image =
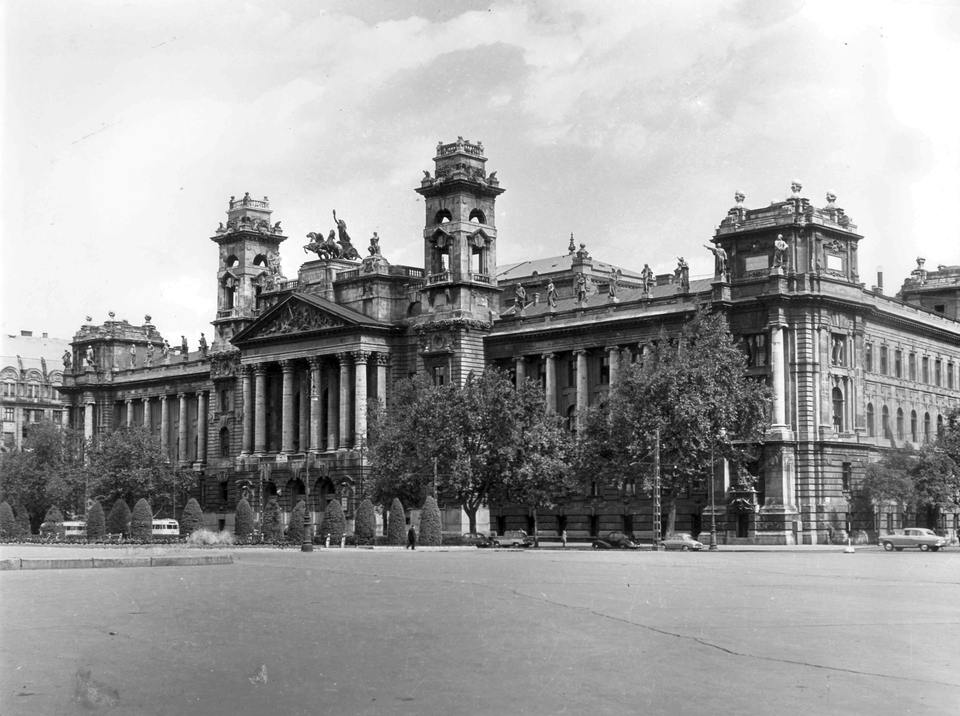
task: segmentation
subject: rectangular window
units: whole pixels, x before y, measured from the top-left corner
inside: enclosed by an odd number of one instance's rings
[[[609,375],[610,377],[610,356],[608,352],[601,357],[600,364],[600,369],[599,384],[604,385],[608,385],[610,382]]]
[[[880,373],[884,375],[888,374],[887,346],[880,346]]]
[[[833,334],[831,342],[831,361],[834,366],[843,366],[847,364],[846,357],[846,336],[838,334]]]
[[[898,349],[894,351],[894,373],[895,377],[900,378],[902,377],[902,351]]]
[[[849,492],[851,488],[852,464],[848,462],[844,462],[842,465],[842,488],[844,492]]]
[[[445,366],[436,366],[433,372],[434,384],[437,386],[442,386],[446,384],[447,380],[447,370]]]
[[[11,421],[11,422],[15,420],[15,415],[14,408],[4,408],[4,421]]]
[[[575,387],[577,383],[577,361],[575,357],[567,361],[567,387]]]
[[[865,347],[865,370],[868,372],[873,372],[873,343],[867,343]]]
[[[922,359],[921,365],[922,367],[922,382],[928,384],[929,384],[930,380],[929,369],[929,358],[925,356]]]
[[[947,387],[952,390],[955,386],[955,379],[954,375],[955,367],[953,363],[947,363]]]
[[[219,488],[219,497],[220,501],[226,502],[228,498],[228,481],[218,482]]]
[[[624,484],[624,495],[632,496],[636,494],[636,484],[635,480],[626,480]]]
[[[222,412],[226,412],[230,410],[229,403],[229,390],[224,389],[219,391],[219,410]]]
[[[62,421],[63,412],[60,410],[52,410],[52,420],[56,423],[61,423]]]
[[[936,359],[934,363],[934,382],[935,386],[940,387],[942,384],[942,362],[940,359]]]
[[[916,354],[912,352],[909,356],[909,379],[912,381],[916,381],[917,375]]]

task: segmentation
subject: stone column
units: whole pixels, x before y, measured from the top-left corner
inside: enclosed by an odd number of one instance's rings
[[[143,424],[148,430],[152,432],[152,424],[151,403],[149,397],[145,397],[142,399],[143,407]]]
[[[322,387],[321,382],[321,360],[319,356],[313,356],[308,358],[310,377],[309,404],[309,447],[312,452],[319,452],[321,445],[321,409],[322,405],[321,396]]]
[[[255,454],[264,455],[266,450],[266,364],[257,362],[254,366],[255,383],[254,414],[255,431],[254,438],[254,448]]]
[[[160,395],[161,409],[161,449],[163,453],[168,460],[171,458],[170,453],[169,441],[170,419],[169,396],[165,395]]]
[[[387,383],[388,377],[387,369],[390,358],[390,354],[384,352],[376,353],[377,377],[377,396],[380,403],[385,407],[387,402]]]
[[[332,362],[323,367],[326,378],[328,395],[327,416],[327,435],[326,450],[336,450],[338,446],[339,430],[338,432],[339,400],[339,390],[337,382],[337,372]],[[336,356],[331,356],[332,361],[338,360]]]
[[[311,371],[302,369],[298,371],[299,377],[299,384],[298,391],[300,396],[299,415],[299,429],[298,434],[299,452],[306,453],[311,446],[310,440],[311,424],[310,426],[311,395]]]
[[[94,402],[86,402],[84,408],[84,438],[89,441],[93,439],[94,433]]]
[[[557,405],[556,386],[556,356],[552,353],[547,353],[542,356],[545,362],[545,395],[546,409],[548,413],[555,413]]]
[[[240,365],[243,410],[241,455],[246,456],[251,454],[253,450],[254,418],[253,371],[249,365]]]
[[[365,440],[367,429],[367,362],[370,356],[370,352],[358,351],[353,353],[353,357],[355,368],[355,429],[354,448],[360,448]]]
[[[338,357],[340,364],[339,387],[339,439],[338,448],[342,447],[346,447],[350,437],[349,415],[350,411],[350,383],[349,376],[350,364],[350,353],[339,353]]]
[[[783,339],[783,329],[781,325],[776,324],[771,327],[771,340],[770,344],[771,352],[771,365],[773,396],[773,421],[772,428],[777,429],[786,429],[785,406],[785,385]]]
[[[178,393],[179,407],[178,446],[178,450],[177,461],[181,463],[188,461],[189,456],[188,441],[187,408],[186,393]]]
[[[526,378],[525,369],[526,360],[524,356],[520,355],[514,357],[515,365],[516,386],[519,387]]]
[[[126,419],[126,427],[133,427],[133,399],[125,399]]]
[[[61,423],[64,428],[68,428],[70,425],[70,414],[71,406],[65,406],[61,413]]]
[[[200,391],[198,394],[198,419],[197,452],[196,461],[202,463],[207,463],[208,401],[208,391]]]
[[[294,452],[293,382],[294,362],[290,360],[281,360],[282,380],[281,451],[288,454]]]
[[[576,357],[577,363],[576,412],[576,421],[578,429],[584,425],[585,415],[588,405],[588,382],[587,351],[583,349],[572,351]]]
[[[605,349],[609,356],[609,384],[611,388],[616,384],[619,371],[620,353],[619,347],[615,346],[609,346]]]

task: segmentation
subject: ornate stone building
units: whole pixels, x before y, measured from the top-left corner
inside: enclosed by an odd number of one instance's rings
[[[960,289],[947,280],[954,268],[912,278],[897,299],[862,285],[856,258],[861,235],[831,193],[819,209],[802,196],[799,182],[788,200],[749,210],[740,192],[712,239],[717,266],[713,276],[691,278],[683,259],[673,275],[611,266],[571,240],[565,254],[497,268],[496,200],[503,192],[495,172],[487,173],[483,145],[460,139],[437,147],[433,175],[427,170],[416,191],[424,198],[424,268],[390,265],[375,233],[363,259],[354,247],[345,222],[334,215],[336,230],[308,234],[317,259],[302,264],[295,280],[283,277],[278,257],[284,237],[266,199],[230,199],[226,220],[211,238],[219,247],[218,302],[212,346],[191,352],[168,350],[148,319],[139,327],[116,321],[81,328],[74,340],[74,369],[64,377],[71,421],[92,435],[122,424],[143,424],[159,435],[169,457],[199,473],[198,497],[212,524],[231,525],[235,503],[245,494],[257,510],[274,493],[288,512],[309,487],[309,503],[317,515],[330,499],[340,499],[349,517],[365,489],[367,409],[370,400],[389,400],[392,382],[424,370],[438,382],[461,381],[492,363],[542,383],[549,408],[567,417],[569,428],[615,384],[624,361],[639,360],[661,330],[674,331],[704,302],[725,312],[748,357],[750,374],[774,388],[772,419],[759,459],[751,468],[756,488],[738,484],[721,464],[680,501],[677,529],[700,533],[715,515],[722,540],[781,544],[821,542],[848,522],[867,530],[900,526],[901,515],[854,515],[854,496],[867,464],[890,446],[930,439],[952,406],[959,404],[960,326],[955,312]],[[653,500],[632,482],[615,491],[597,482],[584,495],[539,518],[541,529],[584,536],[619,529],[651,535]],[[490,527],[498,531],[527,527],[533,519],[523,505],[491,505]],[[447,511],[445,529],[461,530],[455,511]],[[715,490],[716,515],[710,513],[709,489]],[[956,515],[950,515],[942,526],[956,531]]]
[[[59,391],[63,378],[63,354],[69,351],[70,343],[65,339],[50,338],[45,332],[41,337],[34,336],[32,331],[21,331],[19,335],[0,335],[0,383],[2,387],[3,431],[1,449],[6,450],[20,449],[31,424],[43,420],[66,421]]]

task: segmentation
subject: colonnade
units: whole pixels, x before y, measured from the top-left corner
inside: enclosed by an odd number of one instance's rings
[[[254,362],[241,365],[241,390],[243,409],[241,455],[262,455],[268,453],[268,373],[278,365],[282,376],[280,407],[280,453],[287,454],[298,452],[360,448],[364,443],[367,431],[367,402],[372,396],[385,403],[389,354],[360,350],[267,362]],[[369,395],[368,366],[376,366],[376,396]],[[295,397],[299,392],[300,408],[296,416]],[[324,388],[327,396],[325,414],[323,396]]]

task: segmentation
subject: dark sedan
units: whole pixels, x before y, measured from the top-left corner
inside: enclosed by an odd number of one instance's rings
[[[610,532],[605,538],[599,538],[593,541],[592,545],[594,550],[605,549],[631,549],[635,550],[640,548],[639,544],[633,540],[631,536],[619,531]]]
[[[494,544],[492,540],[486,535],[482,533],[473,532],[469,533],[464,533],[462,536],[463,544],[466,546],[474,546],[481,548],[492,547]]]

